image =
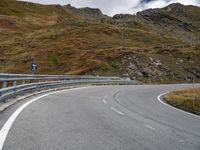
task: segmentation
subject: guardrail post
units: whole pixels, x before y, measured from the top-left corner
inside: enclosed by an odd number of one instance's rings
[[[3,81],[3,85],[2,88],[6,88],[7,86],[7,81]]]
[[[17,86],[17,81],[13,81],[13,86]]]
[[[23,79],[22,84],[26,84],[26,80],[24,80]]]

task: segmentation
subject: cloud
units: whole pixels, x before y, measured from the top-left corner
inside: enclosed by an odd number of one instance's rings
[[[200,0],[23,0],[26,1],[38,3],[47,4],[59,4],[63,5],[70,4],[73,6],[80,8],[81,7],[87,7],[100,8],[102,11],[104,13],[111,16],[115,14],[122,13],[130,13],[132,14],[145,9],[154,8],[159,8],[164,7],[170,4],[179,2],[185,5],[193,5],[200,6]]]

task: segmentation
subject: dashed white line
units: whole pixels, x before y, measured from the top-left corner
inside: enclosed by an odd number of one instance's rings
[[[104,99],[103,98],[103,103],[106,104],[107,104],[106,100]]]
[[[144,126],[155,131],[156,129],[150,126],[145,124]]]
[[[121,115],[125,115],[125,114],[116,109],[112,107],[111,108],[112,110]]]

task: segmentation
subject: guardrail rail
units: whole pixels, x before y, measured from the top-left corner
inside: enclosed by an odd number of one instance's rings
[[[1,85],[0,90],[0,102],[6,102],[6,100],[15,96],[26,93],[27,92],[32,92],[38,90],[42,90],[61,87],[69,86],[88,85],[120,85],[120,84],[124,85],[128,85],[139,84],[139,82],[135,81],[124,80],[124,79],[117,77],[112,77],[92,76],[71,75],[40,75],[20,74],[8,74],[0,73],[0,81]]]

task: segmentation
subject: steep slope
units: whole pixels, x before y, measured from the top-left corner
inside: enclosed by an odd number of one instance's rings
[[[191,74],[199,78],[200,71],[199,66],[200,62],[199,58],[200,51],[198,47],[194,48],[189,41],[180,39],[172,34],[164,34],[166,30],[162,30],[162,25],[155,25],[155,30],[152,31],[153,19],[147,20],[141,13],[136,16],[128,15],[117,15],[112,18],[102,14],[100,10],[88,8],[77,9],[69,5],[67,6],[51,5],[49,6],[11,0],[0,0],[0,72],[21,73],[30,73],[30,65],[34,60],[39,66],[38,73],[53,74],[83,74],[106,75],[114,75],[126,77],[143,81],[148,81],[149,72],[154,82],[171,82],[177,80],[181,81],[190,79]],[[193,38],[193,27],[189,27],[191,35]],[[196,25],[195,32],[198,25],[198,20]],[[158,30],[162,32],[154,32]]]
[[[141,19],[146,23],[150,24],[150,28],[154,30],[155,32],[159,32],[162,34],[167,34],[174,37],[181,39],[181,40],[191,44],[200,44],[200,39],[199,41],[200,33],[200,15],[199,17],[200,12],[200,8],[199,8],[195,6],[185,6],[181,4],[177,3],[175,3],[161,9],[153,9],[147,10],[137,13],[137,16]]]

